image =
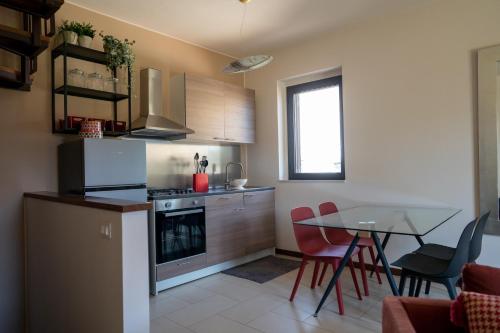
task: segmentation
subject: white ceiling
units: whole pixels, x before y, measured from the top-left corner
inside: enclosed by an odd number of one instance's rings
[[[303,40],[320,33],[332,30],[351,22],[397,9],[419,2],[419,0],[252,0],[247,6],[246,17],[241,38],[240,28],[245,6],[237,0],[138,0],[71,0],[70,2],[173,37],[233,56],[239,56],[261,53],[284,46],[299,40]]]

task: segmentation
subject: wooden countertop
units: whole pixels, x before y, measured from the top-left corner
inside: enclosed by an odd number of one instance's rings
[[[141,202],[117,199],[112,199],[95,197],[78,195],[64,194],[53,192],[43,191],[45,192],[30,192],[24,193],[24,197],[34,198],[37,199],[74,205],[114,211],[125,213],[126,212],[130,212],[147,210],[152,208],[152,204],[149,202]]]

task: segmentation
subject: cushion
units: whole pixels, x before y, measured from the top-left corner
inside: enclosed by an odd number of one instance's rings
[[[483,294],[472,292],[462,292],[461,297],[466,314],[467,326],[470,333],[500,333],[500,296]]]
[[[485,294],[494,295],[500,295],[500,269],[488,266],[473,264],[466,264],[463,269],[462,273],[463,281],[463,290]]]

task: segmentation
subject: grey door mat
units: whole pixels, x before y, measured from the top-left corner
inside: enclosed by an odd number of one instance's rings
[[[301,262],[287,259],[280,258],[273,256],[269,256],[264,258],[245,264],[223,271],[221,273],[253,281],[261,284],[280,276],[300,267]]]

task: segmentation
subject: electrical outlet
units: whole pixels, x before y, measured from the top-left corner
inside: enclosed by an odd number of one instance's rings
[[[100,230],[100,232],[103,237],[104,238],[110,240],[112,237],[112,226],[110,222],[109,224],[105,224],[101,225]]]

